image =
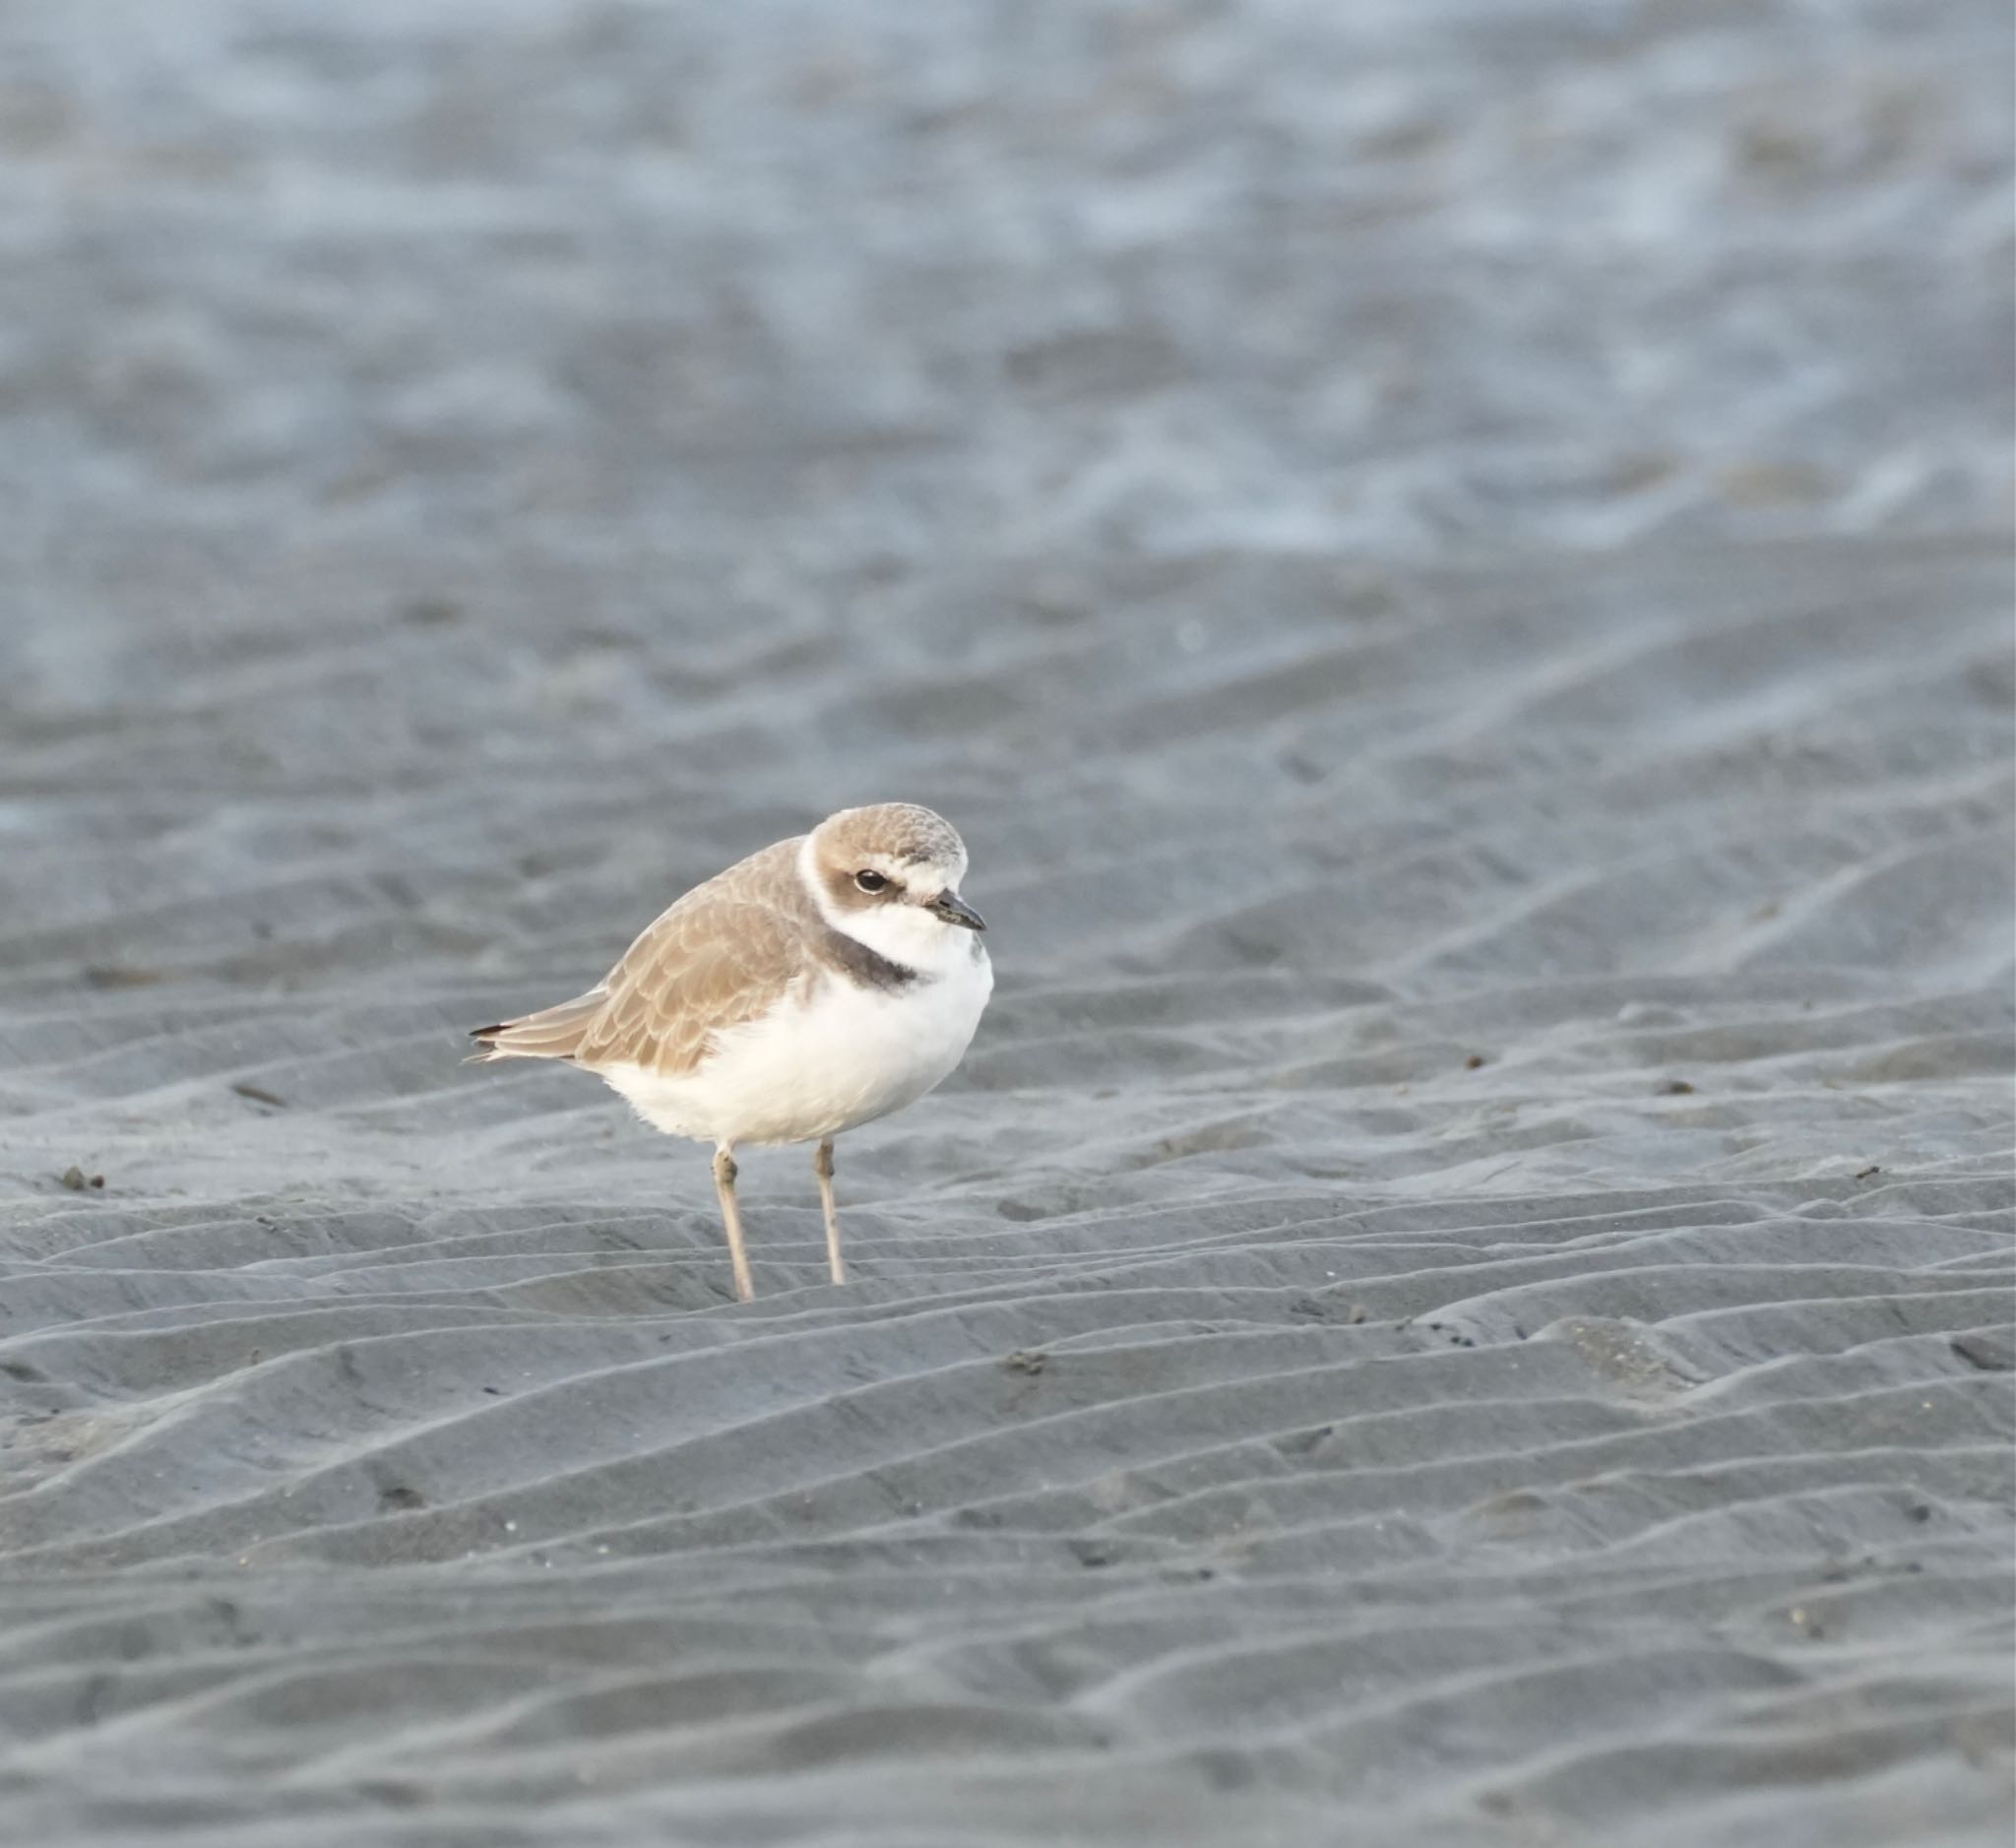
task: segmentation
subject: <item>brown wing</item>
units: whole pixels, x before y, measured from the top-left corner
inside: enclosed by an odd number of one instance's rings
[[[795,875],[795,839],[767,848],[686,894],[648,927],[597,988],[570,1002],[478,1032],[487,1059],[519,1056],[566,1058],[589,1068],[631,1061],[674,1076],[694,1068],[706,1054],[715,1035],[766,1012],[806,970],[805,927],[812,917]]]
[[[578,998],[517,1019],[472,1030],[471,1036],[486,1050],[472,1055],[472,1062],[488,1062],[511,1057],[572,1058],[584,1033],[599,1011],[605,997],[599,988]]]
[[[707,1053],[715,1035],[768,1012],[803,971],[801,934],[788,919],[760,904],[717,902],[704,907],[674,907],[636,942],[607,978],[607,996],[573,1055],[584,1066],[633,1062],[673,1076],[693,1069]]]

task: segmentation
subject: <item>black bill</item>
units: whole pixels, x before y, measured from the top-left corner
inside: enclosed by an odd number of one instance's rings
[[[945,922],[977,931],[984,931],[986,926],[982,918],[954,891],[946,890],[930,902],[928,909]]]

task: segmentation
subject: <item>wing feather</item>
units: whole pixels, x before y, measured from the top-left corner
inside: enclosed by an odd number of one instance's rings
[[[814,920],[795,874],[795,839],[768,848],[681,897],[637,938],[602,983],[583,997],[476,1032],[482,1060],[517,1056],[562,1058],[591,1069],[631,1062],[675,1077],[700,1065],[721,1033],[766,1013],[808,973],[807,924]]]

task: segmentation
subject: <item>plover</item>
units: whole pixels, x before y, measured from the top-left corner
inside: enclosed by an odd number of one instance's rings
[[[957,831],[927,807],[890,803],[840,810],[809,832],[764,849],[688,892],[658,917],[597,987],[574,1000],[473,1031],[481,1061],[523,1057],[562,1060],[601,1076],[654,1128],[715,1144],[713,1171],[739,1300],[753,1296],[735,1191],[736,1146],[813,1142],[832,1281],[845,1282],[833,1185],[835,1135],[914,1103],[956,1068],[993,988],[981,918],[958,892],[969,859]]]

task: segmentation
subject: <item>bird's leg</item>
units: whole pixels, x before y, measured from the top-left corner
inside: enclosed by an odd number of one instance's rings
[[[730,1254],[736,1298],[742,1302],[752,1301],[754,1296],[734,1188],[738,1170],[728,1144],[718,1146],[713,1161],[713,1173]]]
[[[829,1136],[818,1144],[814,1158],[814,1169],[821,1194],[831,1280],[836,1284],[845,1284],[846,1272],[842,1254],[833,1183],[834,1168],[834,1140]]]

